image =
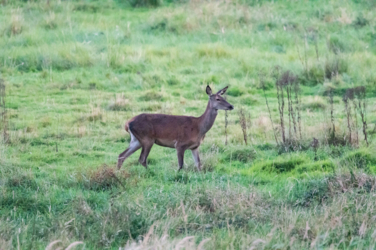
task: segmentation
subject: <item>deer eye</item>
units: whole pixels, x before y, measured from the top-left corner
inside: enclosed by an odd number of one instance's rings
[[[220,101],[220,99],[218,98],[215,99],[218,101]]]

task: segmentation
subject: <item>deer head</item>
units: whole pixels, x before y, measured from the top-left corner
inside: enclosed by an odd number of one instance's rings
[[[206,93],[207,93],[209,97],[209,101],[211,108],[218,110],[233,110],[234,108],[234,106],[227,102],[222,96],[223,95],[224,95],[228,88],[228,86],[220,90],[215,94],[212,94],[212,91],[210,87],[208,85],[206,88]]]

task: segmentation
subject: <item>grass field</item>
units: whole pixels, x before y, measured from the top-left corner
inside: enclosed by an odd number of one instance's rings
[[[157,1],[87,0],[37,0],[21,1],[1,0],[0,5],[0,203],[0,249],[46,249],[92,249],[376,249],[376,141],[376,5],[373,0],[263,1],[254,0],[161,2]],[[148,170],[138,163],[139,151],[127,159],[120,171],[116,170],[117,157],[128,145],[130,137],[124,130],[125,121],[140,113],[157,113],[198,116],[204,112],[208,99],[205,90],[208,83],[215,92],[229,84],[226,99],[236,107],[233,111],[220,111],[213,128],[208,132],[200,149],[204,171],[197,172],[190,152],[186,152],[184,169],[178,173],[176,150],[154,146],[148,159]],[[281,112],[281,92],[290,89],[290,97],[284,92],[284,108]],[[360,90],[359,86],[365,86],[365,96]]]

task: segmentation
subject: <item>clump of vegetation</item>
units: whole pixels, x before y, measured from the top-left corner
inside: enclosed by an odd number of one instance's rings
[[[231,54],[228,48],[222,45],[218,44],[214,46],[210,45],[210,46],[207,45],[198,47],[197,50],[197,52],[200,57],[209,57],[220,58],[229,57]]]
[[[231,88],[229,88],[229,89],[226,93],[230,96],[236,97],[240,96],[244,94],[244,90],[243,92],[239,87],[235,86]]]
[[[120,94],[116,94],[115,99],[108,105],[108,109],[110,110],[117,111],[125,111],[130,110],[130,104],[128,99],[125,99],[124,93]]]
[[[306,162],[307,161],[303,158],[299,157],[293,157],[289,159],[280,159],[272,161],[265,161],[267,162],[261,164],[259,168],[262,172],[263,171],[270,173],[282,173],[289,172],[293,170],[299,165]]]
[[[307,109],[317,111],[322,111],[326,109],[326,104],[319,96],[315,96],[314,98],[303,104],[302,105],[302,109],[307,110]]]
[[[55,14],[52,10],[45,18],[44,28],[45,27],[47,29],[56,29],[57,27],[56,15]]]
[[[97,121],[101,121],[103,117],[103,112],[101,108],[100,107],[96,107],[92,106],[91,109],[90,113],[86,117],[88,121],[92,121],[93,122]]]
[[[356,18],[352,23],[353,26],[357,28],[363,28],[363,27],[368,25],[369,24],[369,20],[365,18],[362,14],[359,14]]]
[[[345,43],[339,36],[333,35],[332,37],[331,35],[328,41],[328,47],[334,54],[338,54],[347,50],[347,47]]]
[[[165,100],[165,96],[161,93],[156,91],[149,91],[147,92],[138,98],[138,100],[143,101],[163,101]]]
[[[245,163],[249,163],[253,161],[256,157],[255,151],[249,148],[241,148],[239,149],[231,150],[226,152],[225,157],[224,155],[223,160],[224,162],[235,161],[239,161]]]
[[[347,72],[348,68],[348,65],[346,61],[342,59],[338,58],[333,58],[335,59],[328,60],[326,61],[325,66],[325,75],[327,79],[331,79],[338,76],[339,75]]]
[[[362,149],[351,152],[349,153],[342,159],[341,163],[345,165],[355,166],[356,168],[363,169],[367,171],[369,171],[370,166],[376,166],[376,156],[368,150]]]
[[[120,179],[117,175],[114,168],[111,168],[105,164],[95,170],[92,170],[88,172],[88,181],[86,184],[87,188],[95,190],[106,190],[111,189],[119,185],[125,188],[124,184],[121,182],[127,179],[130,175],[126,172],[121,172]]]
[[[160,0],[127,0],[128,3],[133,7],[157,7],[161,6],[163,2]]]
[[[23,21],[24,22],[22,13],[20,9],[16,9],[18,10],[12,10],[10,24],[8,30],[8,34],[11,35],[16,35],[21,34],[22,31],[24,27]]]

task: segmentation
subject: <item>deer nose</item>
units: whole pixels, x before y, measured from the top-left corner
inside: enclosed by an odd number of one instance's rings
[[[230,105],[229,110],[233,110],[234,108],[234,106],[232,105]]]

